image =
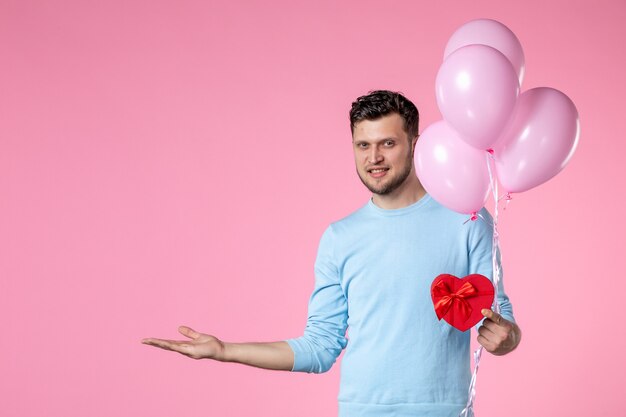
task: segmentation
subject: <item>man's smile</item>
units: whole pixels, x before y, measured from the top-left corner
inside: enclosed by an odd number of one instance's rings
[[[385,176],[387,171],[390,169],[388,168],[371,168],[373,169],[368,169],[368,173],[373,177],[375,178],[379,178]]]

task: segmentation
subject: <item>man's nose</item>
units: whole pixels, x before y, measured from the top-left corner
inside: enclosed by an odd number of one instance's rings
[[[371,150],[370,154],[368,156],[368,162],[372,164],[375,164],[381,161],[382,161],[383,157],[382,155],[377,148],[378,147],[372,147]]]

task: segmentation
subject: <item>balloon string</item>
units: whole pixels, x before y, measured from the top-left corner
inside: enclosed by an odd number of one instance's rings
[[[494,204],[494,213],[492,227],[493,227],[492,250],[493,283],[495,288],[494,301],[492,308],[496,313],[500,314],[500,307],[498,300],[499,284],[502,272],[500,266],[501,262],[498,262],[499,246],[499,236],[497,227],[499,211],[498,208],[500,200],[506,197],[506,205],[511,199],[510,192],[498,199],[498,184],[492,172],[491,163],[494,160],[492,152],[486,151],[486,158]],[[482,345],[474,351],[474,368],[468,391],[468,399],[465,407],[458,416],[460,417],[474,417],[473,411],[476,392],[476,381],[483,349]],[[480,214],[477,215],[488,224],[490,223]]]
[[[501,196],[498,200],[498,202],[502,200],[502,199],[506,199],[505,205],[503,209],[504,211],[507,208],[509,203],[512,199],[512,198],[511,194],[507,192],[505,195]]]
[[[469,218],[463,222],[463,226],[464,225],[469,221],[474,221],[478,219],[480,216],[480,218],[484,217],[480,214],[476,212],[472,212]]]

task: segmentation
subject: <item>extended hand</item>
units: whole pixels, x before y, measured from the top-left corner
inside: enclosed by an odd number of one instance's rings
[[[143,339],[142,343],[168,350],[174,351],[195,359],[200,359],[207,358],[220,360],[223,356],[225,348],[223,342],[211,335],[199,333],[186,326],[180,326],[178,330],[182,334],[192,340],[179,341],[151,338]]]
[[[514,323],[505,319],[499,314],[489,309],[483,309],[482,312],[486,318],[478,330],[479,335],[477,341],[489,352],[495,355],[504,355],[515,349],[518,345],[521,339],[521,329]]]

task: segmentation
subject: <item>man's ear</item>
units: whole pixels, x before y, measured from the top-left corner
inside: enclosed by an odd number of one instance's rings
[[[416,144],[417,141],[419,137],[419,134],[415,136],[412,141],[412,150],[414,151]]]

